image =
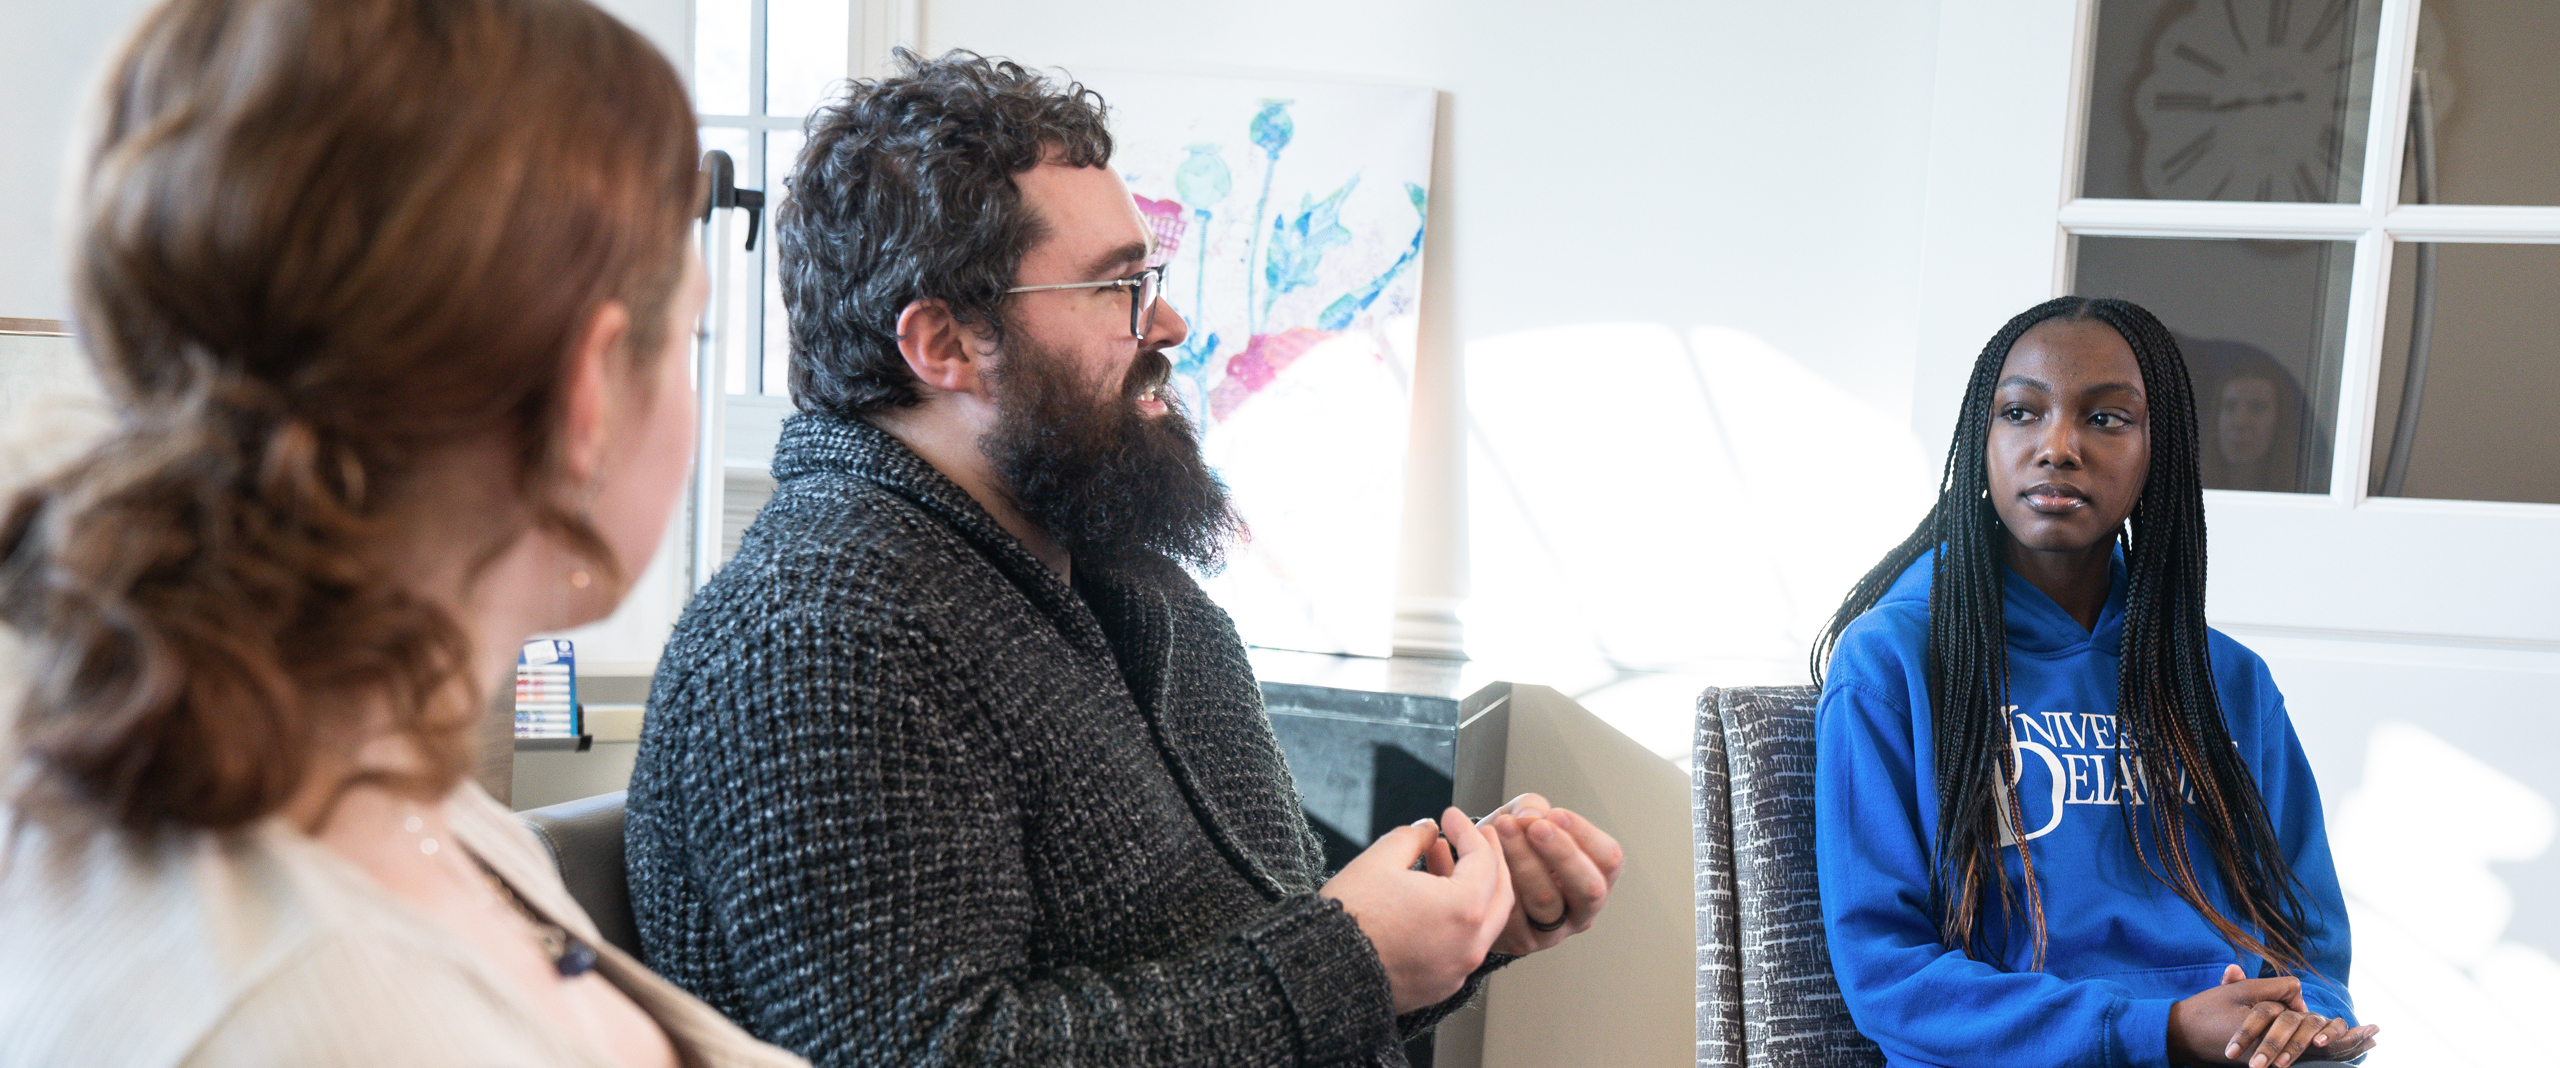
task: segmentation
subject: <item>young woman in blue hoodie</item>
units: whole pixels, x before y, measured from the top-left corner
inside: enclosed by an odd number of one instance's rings
[[[2205,531],[2194,398],[2175,341],[2152,314],[2125,301],[2062,297],[2017,315],[1983,349],[1964,397],[1937,504],[1916,530],[1858,583],[1817,643],[1817,856],[1830,957],[1853,1018],[1895,1065],[2285,1065],[2356,1057],[2373,1045],[2374,1026],[2356,1026],[2347,989],[2349,934],[2310,768],[2262,659],[2205,623]]]

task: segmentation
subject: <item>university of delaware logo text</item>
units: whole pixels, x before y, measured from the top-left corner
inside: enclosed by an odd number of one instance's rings
[[[2033,829],[2023,837],[2031,841],[2056,831],[2072,806],[2115,806],[2144,804],[2139,762],[2118,752],[2117,716],[2105,714],[2061,712],[2022,712],[2010,705],[2006,710],[2012,739],[2014,776],[2007,788],[2016,793],[2020,818]],[[2005,791],[2000,808],[2003,846],[2016,844],[2020,839],[2010,824]]]

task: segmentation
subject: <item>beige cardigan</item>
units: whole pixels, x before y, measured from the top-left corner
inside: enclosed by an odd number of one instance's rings
[[[526,1009],[509,981],[442,925],[389,894],[360,870],[308,837],[273,819],[232,835],[170,830],[147,842],[108,832],[75,844],[51,839],[32,821],[0,843],[0,1068],[328,1065],[611,1068],[574,1035]],[[800,1067],[800,1059],[752,1039],[706,1006],[603,942],[565,888],[545,851],[505,808],[475,785],[465,784],[446,805],[454,835],[530,904],[597,948],[600,973],[660,1023],[686,1065]],[[16,820],[0,806],[0,835]]]

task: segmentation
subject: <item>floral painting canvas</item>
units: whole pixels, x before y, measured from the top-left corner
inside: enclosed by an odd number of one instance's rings
[[[1118,168],[1157,237],[1167,297],[1190,323],[1189,339],[1173,351],[1179,400],[1203,434],[1204,450],[1232,490],[1249,532],[1223,572],[1203,580],[1253,645],[1382,656],[1389,652],[1401,494],[1429,188],[1435,97],[1431,89],[1080,70],[1108,105]]]

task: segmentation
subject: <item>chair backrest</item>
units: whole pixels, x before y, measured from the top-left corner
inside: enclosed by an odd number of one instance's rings
[[[584,908],[605,940],[637,959],[641,956],[641,942],[629,901],[623,838],[626,792],[618,791],[522,812],[517,815],[547,847],[571,896]]]
[[[1699,699],[1693,774],[1699,950],[1698,1006],[1699,1068],[1868,1068],[1884,1063],[1880,1050],[1855,1029],[1832,974],[1818,896],[1814,847],[1814,710],[1819,692],[1807,686],[1708,689]]]

